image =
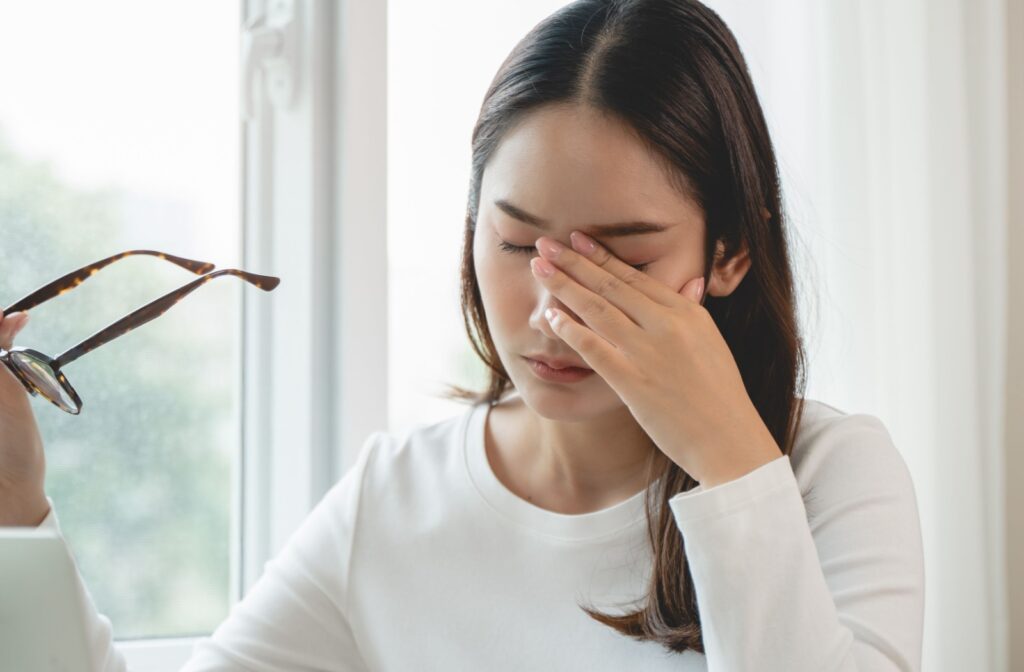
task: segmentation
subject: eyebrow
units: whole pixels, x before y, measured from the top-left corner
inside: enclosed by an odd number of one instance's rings
[[[665,231],[673,225],[660,224],[642,221],[635,221],[601,225],[593,225],[580,228],[586,233],[595,237],[604,237],[611,238]],[[508,215],[529,225],[545,230],[549,228],[549,223],[541,218],[526,212],[504,199],[496,199],[494,204]]]

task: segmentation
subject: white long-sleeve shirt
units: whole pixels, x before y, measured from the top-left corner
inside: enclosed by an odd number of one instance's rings
[[[924,567],[918,509],[910,473],[884,426],[875,416],[845,413],[808,399],[792,455],[781,457],[735,480],[674,495],[669,502],[694,578],[706,653],[672,654],[656,643],[632,640],[590,618],[576,604],[591,604],[608,612],[642,594],[651,569],[642,492],[608,509],[570,516],[539,508],[508,490],[493,473],[484,450],[485,402],[441,422],[418,426],[401,437],[382,431],[368,436],[351,468],[323,498],[213,635],[198,642],[185,669],[190,672],[307,670],[630,671],[806,672],[919,670],[922,648]],[[105,672],[125,670],[124,656],[113,646],[111,621],[97,612],[84,584],[80,583],[94,668]],[[40,525],[60,530],[55,510]]]

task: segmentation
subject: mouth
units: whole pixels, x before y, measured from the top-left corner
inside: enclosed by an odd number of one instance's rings
[[[540,355],[534,356],[524,356],[525,359],[543,364],[550,369],[557,370],[572,369],[584,371],[589,371],[593,370],[581,363],[576,363],[568,359],[552,358]]]
[[[541,360],[524,357],[532,373],[539,379],[548,383],[557,384],[564,384],[577,383],[588,379],[596,373],[589,368],[566,365],[564,361],[555,363],[563,364],[562,368],[553,368]]]

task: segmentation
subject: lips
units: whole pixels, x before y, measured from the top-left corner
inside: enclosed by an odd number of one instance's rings
[[[530,355],[526,357],[543,363],[553,369],[577,368],[581,369],[590,370],[590,368],[580,363],[567,359],[549,357],[542,355]]]

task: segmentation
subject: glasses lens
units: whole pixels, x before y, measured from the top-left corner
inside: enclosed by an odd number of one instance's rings
[[[76,413],[76,404],[55,376],[48,363],[26,352],[13,352],[10,356],[12,362],[25,377],[37,388],[40,393],[58,405],[66,411],[72,413]]]

